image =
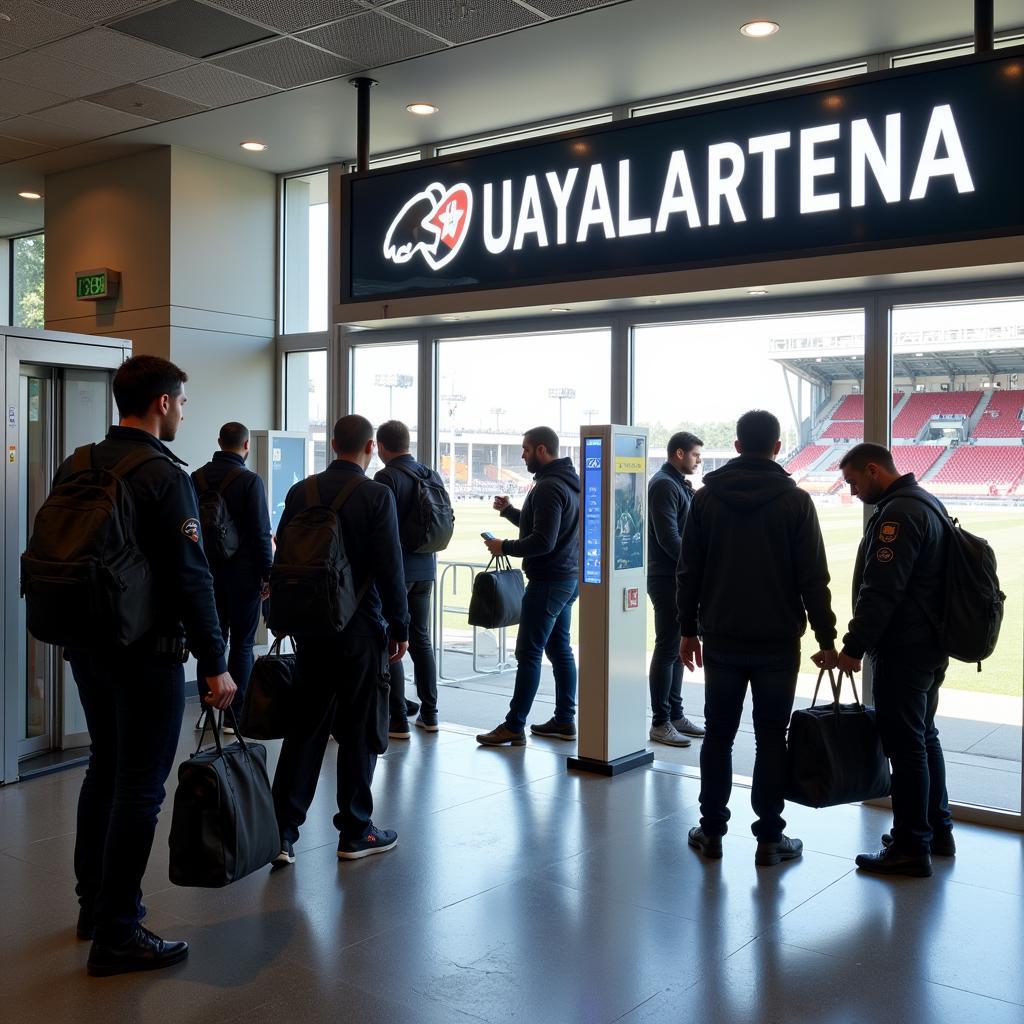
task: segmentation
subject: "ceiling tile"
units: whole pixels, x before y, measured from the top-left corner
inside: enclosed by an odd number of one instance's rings
[[[179,71],[145,80],[143,85],[211,107],[219,107],[267,95],[276,91],[274,87],[206,63],[200,63]]]
[[[19,53],[23,51],[22,47],[12,45],[0,44],[0,58],[5,58]]]
[[[287,89],[352,73],[356,69],[356,65],[290,38],[284,38],[216,59],[213,63],[256,79]]]
[[[124,76],[114,76],[66,62],[33,51],[0,61],[0,79],[39,88],[51,88],[56,85],[60,88],[63,95],[74,98],[109,89],[125,82]]]
[[[70,145],[98,137],[98,133],[76,126],[64,126],[50,123],[33,116],[20,116],[0,123],[0,134],[47,146],[58,147]]]
[[[298,38],[343,56],[362,69],[380,66],[445,48],[445,43],[402,23],[378,13],[369,12],[301,34]]]
[[[168,5],[152,8],[114,23],[110,26],[117,31],[197,57],[205,57],[232,50],[270,37],[274,32],[213,7],[209,7],[194,0],[174,0]]]
[[[508,32],[542,22],[543,18],[510,0],[405,0],[387,8],[388,13],[453,43],[461,43]]]
[[[90,23],[100,23],[116,17],[125,15],[149,4],[154,0],[34,0],[39,4],[51,9],[77,18]]]
[[[47,151],[51,147],[0,135],[0,162],[15,160],[36,155]],[[1,128],[4,122],[0,122]]]
[[[0,85],[0,113],[11,115],[26,113],[56,104],[61,103],[66,97],[51,92],[12,82],[3,81]]]
[[[357,0],[208,0],[213,4],[284,32],[294,32],[302,29],[325,24],[366,10]]]
[[[192,58],[104,28],[97,28],[40,48],[37,52],[97,70],[120,75],[122,80],[133,81],[179,69],[195,62]]]
[[[165,121],[203,111],[208,107],[145,86],[134,84],[89,96],[91,102],[155,121]]]
[[[92,132],[98,137],[146,126],[153,123],[150,119],[130,114],[82,100],[77,100],[40,111],[36,115],[39,119]]]
[[[532,7],[551,18],[557,18],[590,10],[601,7],[608,6],[631,1],[629,0],[524,0]]]
[[[12,45],[21,49],[37,46],[86,29],[90,26],[86,22],[65,15],[27,0],[2,0],[0,7],[3,13],[10,16],[10,21],[0,20],[0,44]]]

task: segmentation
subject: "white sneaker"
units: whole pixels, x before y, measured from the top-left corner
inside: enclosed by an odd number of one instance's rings
[[[652,741],[676,747],[689,747],[691,744],[691,740],[679,733],[670,721],[660,725],[651,727],[649,735]]]

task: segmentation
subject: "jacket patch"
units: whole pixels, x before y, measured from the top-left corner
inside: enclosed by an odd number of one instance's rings
[[[189,518],[182,522],[180,529],[183,535],[192,542],[198,543],[200,535],[200,527],[199,520],[195,518]]]
[[[887,521],[882,523],[879,530],[878,539],[883,543],[889,544],[895,541],[899,532],[899,523],[891,521]]]
[[[894,557],[894,553],[891,548],[879,548],[876,553],[876,559],[881,562],[886,563],[890,562]]]

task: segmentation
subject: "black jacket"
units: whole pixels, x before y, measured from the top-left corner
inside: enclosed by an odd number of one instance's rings
[[[408,514],[416,497],[417,485],[407,472],[394,467],[398,462],[423,479],[433,479],[436,484],[443,487],[443,482],[436,472],[414,460],[410,454],[402,454],[375,474],[374,480],[383,484],[393,491],[395,498],[398,523],[402,523]],[[434,580],[436,575],[436,559],[433,553],[417,553],[406,551],[403,547],[403,560],[406,583]]]
[[[238,552],[230,561],[232,568],[249,568],[261,580],[268,580],[273,557],[268,504],[264,484],[256,473],[246,470],[230,483],[222,495],[227,510],[238,531],[240,544]],[[243,457],[233,452],[218,451],[214,453],[211,461],[191,475],[198,495],[202,492],[195,476],[201,471],[208,487],[216,490],[230,470],[246,465]]]
[[[648,485],[648,577],[675,576],[681,547],[681,537],[686,518],[694,493],[692,486],[685,476],[667,461],[651,478]]]
[[[937,510],[910,494],[928,494],[917,483],[914,474],[906,474],[893,483],[878,501],[868,522],[858,552],[853,575],[853,614],[842,650],[858,660],[867,652],[898,647],[936,646],[937,638],[926,609],[938,620],[942,618],[948,536]],[[927,501],[939,504],[936,499],[928,495]]]
[[[108,469],[141,446],[149,446],[167,457],[146,462],[126,478],[135,504],[137,544],[149,561],[153,575],[156,604],[156,623],[150,637],[177,640],[184,626],[188,647],[197,656],[199,678],[227,672],[222,638],[215,602],[212,576],[202,547],[196,496],[190,478],[178,467],[186,465],[155,437],[142,429],[114,426],[93,451],[94,465]],[[68,474],[69,459],[58,470],[53,485],[60,483]]]
[[[684,529],[677,578],[677,602],[682,636],[702,635],[708,646],[740,653],[784,653],[796,649],[809,619],[820,649],[832,649],[836,633],[823,540],[812,499],[771,459],[740,456],[704,477],[704,486],[695,494]]]
[[[569,458],[559,458],[545,465],[535,475],[535,485],[526,497],[521,510],[510,505],[500,514],[519,527],[519,540],[503,540],[502,553],[523,558],[523,570],[528,579],[551,581],[575,577],[578,573],[579,553],[578,547],[580,480]]]
[[[392,641],[407,641],[409,617],[394,499],[390,489],[369,479],[354,491],[342,507],[339,518],[346,553],[358,586],[366,579],[373,579],[353,617],[340,636],[360,636],[380,638],[385,630]],[[329,505],[354,474],[365,475],[357,464],[339,458],[333,461],[324,472],[316,475],[322,504]],[[300,481],[289,490],[277,533],[279,539],[295,515],[305,508],[305,481]]]

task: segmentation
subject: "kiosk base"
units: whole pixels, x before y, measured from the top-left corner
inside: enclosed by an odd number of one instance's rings
[[[631,754],[623,756],[610,761],[605,761],[579,756],[567,758],[567,766],[568,770],[584,771],[609,776],[614,776],[654,762],[654,752],[646,750],[642,750]]]

